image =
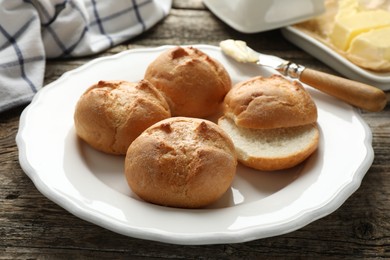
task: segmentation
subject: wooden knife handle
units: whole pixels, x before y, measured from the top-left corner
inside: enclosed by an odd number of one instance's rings
[[[300,81],[309,85],[321,91],[338,98],[352,105],[365,110],[373,112],[381,111],[386,105],[387,101],[386,94],[382,90],[366,84],[350,80],[307,68],[303,70],[300,76]]]

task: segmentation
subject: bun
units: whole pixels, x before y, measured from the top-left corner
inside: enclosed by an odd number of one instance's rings
[[[197,208],[205,206],[215,201],[223,195],[230,186],[235,175],[237,162],[233,142],[215,123],[202,119],[183,117],[173,117],[159,122],[148,128],[128,147],[125,163],[125,172],[128,183],[133,192],[145,201],[166,206],[186,208]]]
[[[242,127],[260,129],[268,129],[284,127],[290,127],[309,124],[317,121],[317,107],[309,94],[298,81],[291,82],[279,75],[273,75],[270,77],[255,77],[243,82],[236,84],[226,96],[224,102],[224,115],[234,120],[236,125]]]
[[[170,117],[170,112],[169,107],[165,99],[153,85],[145,80],[135,83],[124,81],[100,81],[86,90],[77,103],[74,118],[76,131],[79,137],[96,149],[111,154],[126,154],[127,149],[131,142],[143,132],[149,126],[163,119]]]
[[[211,115],[217,112],[226,94],[231,88],[231,80],[229,75],[221,63],[210,57],[198,49],[191,47],[175,47],[164,52],[153,61],[147,68],[144,78],[148,80],[158,88],[166,98],[171,110],[172,116],[177,116],[198,117],[203,118]]]
[[[271,129],[252,129],[239,127],[230,119],[225,117],[221,117],[218,122],[222,129],[232,138],[237,152],[238,160],[245,165],[259,170],[268,171],[278,170],[290,168],[300,163],[310,156],[317,148],[319,139],[318,125],[314,123],[301,126]]]
[[[319,131],[317,125],[317,107],[309,94],[299,82],[291,82],[278,75],[274,75],[268,78],[258,77],[236,84],[226,96],[224,103],[224,116],[219,119],[218,124],[233,140],[237,154],[238,161],[247,166],[260,170],[270,171],[291,168],[304,160],[317,149],[319,140]]]

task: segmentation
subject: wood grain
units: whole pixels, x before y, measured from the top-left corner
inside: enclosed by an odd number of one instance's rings
[[[43,196],[36,188],[20,167],[15,139],[23,106],[0,114],[0,259],[81,259],[162,258],[229,258],[233,259],[274,258],[303,258],[352,259],[365,258],[369,259],[390,258],[390,108],[389,103],[383,111],[376,113],[362,112],[362,116],[372,130],[375,158],[372,166],[364,178],[360,188],[335,212],[296,231],[283,235],[244,243],[197,246],[181,246],[135,239],[117,234],[75,217]],[[205,8],[200,0],[182,1],[178,0],[173,2],[173,9],[168,17],[149,31],[138,37],[97,55],[76,59],[48,61],[45,77],[45,84],[49,84],[67,71],[76,68],[94,58],[114,54],[127,49],[159,46],[167,44],[197,44],[201,43],[215,45],[227,38],[242,39],[255,49],[262,52],[277,55],[315,69],[338,75],[332,69],[286,41],[277,30],[255,34],[241,34],[228,27]]]

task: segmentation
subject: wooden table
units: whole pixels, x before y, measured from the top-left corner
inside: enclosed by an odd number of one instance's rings
[[[203,246],[180,246],[132,238],[117,234],[75,217],[43,196],[21,169],[18,160],[18,150],[15,143],[15,137],[18,130],[19,118],[24,106],[0,114],[0,259],[31,258],[60,259],[87,258],[95,259],[136,258],[144,257],[153,258],[252,258],[258,257],[325,258],[390,258],[390,108],[388,104],[384,111],[376,113],[362,112],[362,116],[372,129],[375,160],[364,178],[360,188],[335,212],[296,231],[285,235],[236,244],[207,245]],[[280,56],[329,73],[337,74],[332,68],[328,67],[284,39],[279,30],[249,35],[239,33],[227,26],[206,9],[200,0],[186,1],[176,0],[173,5],[170,15],[164,20],[144,34],[96,56],[67,60],[56,60],[48,61],[44,84],[52,82],[65,72],[75,68],[97,57],[109,55],[128,49],[143,47],[152,47],[167,44],[203,44],[218,45],[219,41],[229,38],[242,39],[259,51]]]

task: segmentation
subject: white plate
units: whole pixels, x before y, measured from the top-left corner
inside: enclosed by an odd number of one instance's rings
[[[384,73],[370,71],[362,68],[356,65],[321,42],[300,30],[291,26],[282,28],[282,33],[286,39],[298,46],[310,54],[323,62],[346,77],[358,81],[374,86],[383,90],[390,90],[390,72],[382,72]]]
[[[116,55],[97,59],[65,74],[56,81],[45,87],[37,94],[33,101],[23,112],[20,121],[20,128],[16,138],[19,149],[20,164],[26,173],[44,195],[76,216],[116,232],[133,237],[179,244],[209,244],[242,242],[287,233],[302,227],[313,221],[334,211],[358,188],[373,159],[370,130],[355,109],[315,90],[309,89],[318,107],[319,116],[318,121],[321,135],[318,151],[302,164],[292,169],[273,173],[255,171],[240,165],[232,187],[218,202],[205,209],[192,210],[163,207],[144,202],[135,196],[127,186],[123,172],[124,157],[108,155],[95,151],[76,137],[73,121],[73,115],[76,102],[85,89],[99,80],[108,80],[119,79],[135,81],[142,79],[147,65],[163,51],[172,46],[163,46],[158,48],[129,50]],[[216,46],[197,45],[197,47],[223,63],[235,83],[256,75],[270,75],[273,71],[246,64],[239,64],[224,56]]]
[[[245,33],[255,33],[282,27],[300,22],[306,20],[322,13],[325,11],[324,2],[323,0],[276,0],[228,0],[203,0],[204,3],[217,17],[236,30]]]

